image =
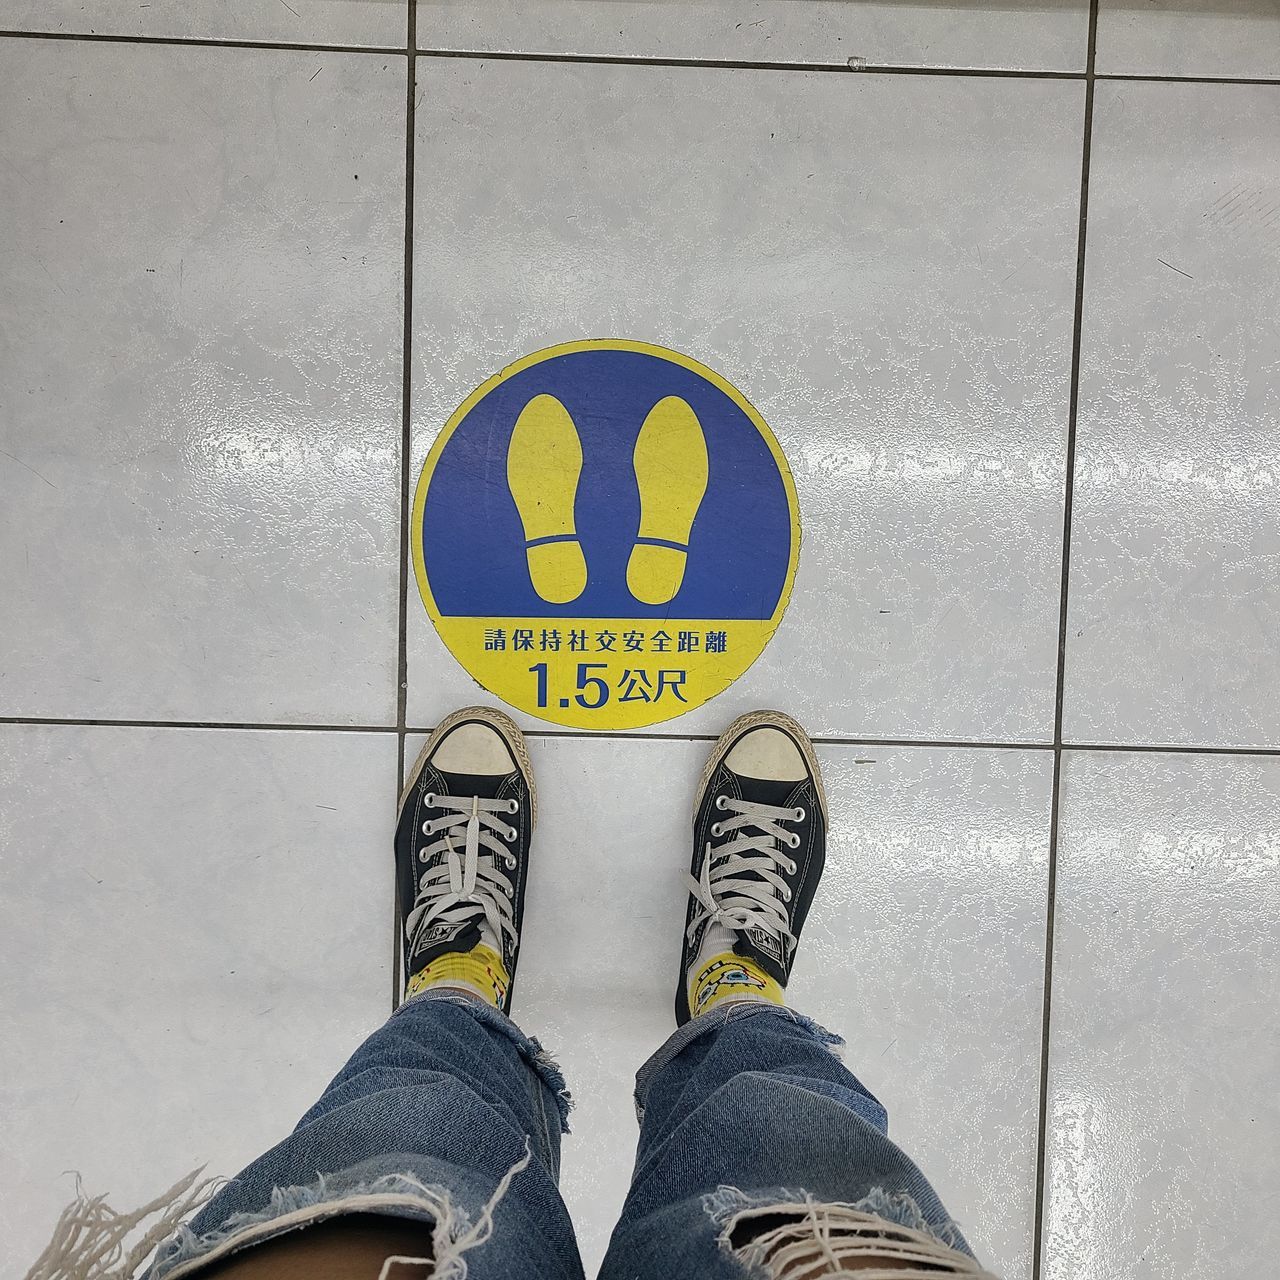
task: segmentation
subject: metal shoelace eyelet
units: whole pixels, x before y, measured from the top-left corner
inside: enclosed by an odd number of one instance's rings
[[[423,800],[427,808],[432,808],[436,807],[437,798],[434,793],[429,792],[425,794]]]
[[[802,807],[797,807],[794,811],[794,820],[800,822],[804,821],[806,817],[806,810]]]
[[[724,811],[727,806],[727,801],[728,797],[722,794],[718,795],[714,803],[714,807],[720,811]]]
[[[710,834],[714,837],[719,838],[722,834],[722,829],[720,823],[714,823],[710,828]]]
[[[788,844],[790,848],[794,849],[799,847],[801,842],[800,836],[796,833],[792,833],[788,840]]]
[[[507,811],[513,814],[518,813],[520,809],[520,802],[514,798],[508,800]]]

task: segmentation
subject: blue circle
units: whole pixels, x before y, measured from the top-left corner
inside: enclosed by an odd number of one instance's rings
[[[426,574],[441,616],[720,619],[770,619],[785,589],[791,554],[792,525],[786,490],[772,451],[749,416],[728,394],[693,370],[646,352],[597,348],[548,357],[499,382],[472,407],[443,446],[430,478],[419,531]],[[570,414],[581,440],[584,461],[575,504],[576,531],[588,568],[587,587],[577,599],[565,605],[548,604],[533,591],[526,562],[524,532],[507,480],[507,451],[515,421],[527,403],[540,393],[555,396]],[[626,571],[640,524],[640,501],[631,459],[640,429],[652,406],[667,396],[679,396],[690,405],[703,428],[710,470],[707,489],[692,528],[684,580],[674,600],[659,607],[640,604],[627,589]]]

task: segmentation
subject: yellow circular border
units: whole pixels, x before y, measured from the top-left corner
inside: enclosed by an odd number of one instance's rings
[[[588,339],[554,345],[528,354],[499,371],[474,390],[452,414],[429,449],[417,480],[411,518],[410,539],[415,577],[423,603],[438,635],[465,671],[487,690],[448,639],[427,577],[421,533],[426,498],[434,468],[446,444],[473,408],[501,383],[535,365],[563,355],[596,350],[626,351],[648,355],[676,364],[706,380],[732,400],[752,422],[770,450],[783,483],[789,509],[792,538],[786,578],[773,615],[763,626],[767,633],[752,659],[717,692],[674,714],[661,714],[626,728],[637,728],[671,719],[691,711],[718,696],[744,675],[758,660],[789,605],[800,554],[802,531],[798,498],[791,469],[772,430],[751,403],[723,375],[682,353],[656,344],[626,339]],[[613,731],[625,726],[583,725],[578,718],[541,713],[559,710],[548,706],[536,711],[508,702],[531,716],[556,724]]]

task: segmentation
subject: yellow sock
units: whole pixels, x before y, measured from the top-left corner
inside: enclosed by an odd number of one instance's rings
[[[753,961],[730,952],[716,954],[695,971],[690,989],[690,1010],[695,1017],[725,1000],[755,1000],[784,1004],[785,1000],[781,986]]]
[[[510,978],[499,955],[491,948],[481,942],[468,952],[447,952],[435,958],[410,978],[405,993],[406,1000],[433,986],[444,984],[464,986],[475,991],[495,1007],[502,1009],[510,983]]]

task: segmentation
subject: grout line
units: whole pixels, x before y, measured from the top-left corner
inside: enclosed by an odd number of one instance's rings
[[[1083,121],[1076,276],[1064,484],[1060,606],[1055,695],[1053,762],[1046,896],[1040,1068],[1039,1072],[1033,1234],[1032,1280],[1042,1280],[1043,1262],[1051,1018],[1058,850],[1060,830],[1065,675],[1069,613],[1069,585],[1085,278],[1089,188],[1094,104],[1096,53],[1099,0],[1090,0]]]
[[[1046,899],[1043,985],[1041,1019],[1041,1043],[1038,1084],[1037,1128],[1033,1212],[1033,1246],[1031,1280],[1043,1280],[1043,1243],[1046,1178],[1050,1033],[1057,868],[1063,753],[1060,747],[1055,747],[1053,758]],[[1092,0],[1095,10],[1098,0]]]
[[[824,73],[1037,80],[1095,81],[1099,80],[1144,83],[1265,86],[1280,85],[1280,77],[1165,75],[1150,73],[1098,73],[1072,70],[968,67],[939,67],[910,64],[858,64],[851,67],[848,62],[819,62],[680,58],[634,55],[601,55],[431,48],[414,50],[412,46],[351,45],[203,37],[152,36],[97,33],[0,29],[0,38],[78,42],[340,53],[417,58],[459,59],[553,63],[807,72]]]
[[[384,734],[397,732],[395,725],[219,721],[188,721],[148,719],[27,716],[0,716],[0,725],[144,728],[297,732],[356,733]]]
[[[580,64],[807,72],[823,73],[1068,81],[1111,80],[1134,82],[1257,85],[1280,85],[1280,77],[1184,76],[1135,73],[1096,73],[1090,68],[1080,71],[1041,68],[1037,69],[879,63],[776,61],[718,58],[699,59],[635,55],[584,54],[432,48],[418,50],[418,56],[436,59],[458,59]]]
[[[412,387],[416,116],[416,0],[407,0],[407,68],[406,85],[404,293],[403,306],[401,461],[400,470],[400,540],[397,672],[397,766],[395,780],[395,797],[397,808],[404,774],[407,706],[407,626],[409,591],[411,429]],[[400,998],[399,974],[401,965],[399,880],[397,875],[393,884],[392,977],[392,1012],[398,1006]]]
[[[1270,757],[1280,756],[1280,747],[1243,747],[1196,745],[1153,745],[1074,742],[1064,745],[1063,750],[1075,752],[1168,754]]]
[[[817,734],[810,739],[817,745],[899,748],[1053,751],[1105,753],[1207,755],[1271,758],[1280,757],[1280,746],[1262,747],[1089,742],[1085,741],[1056,744],[1045,741],[958,739],[883,738]],[[384,735],[388,734],[427,735],[431,726],[397,725],[219,721],[186,721],[143,719],[26,716],[0,716],[0,725],[252,731],[257,732],[303,732]],[[563,739],[593,739],[607,741],[713,742],[719,739],[715,733],[694,734],[522,729],[528,738]]]
[[[817,745],[883,747],[955,748],[968,749],[1019,749],[1049,751],[1054,750],[1051,742],[926,739],[859,737],[832,735],[810,735],[810,741]],[[631,732],[615,734],[588,731],[524,729],[524,736],[533,738],[562,739],[603,738],[612,741],[716,742],[720,739],[717,733],[677,734]],[[428,730],[411,730],[416,733]]]
[[[844,61],[828,62],[779,61],[719,58],[702,59],[652,56],[424,48],[417,51],[419,58],[451,59],[669,68],[693,68],[729,70],[753,70],[828,73],[849,75],[872,74],[919,76],[947,76],[1010,79],[1084,80],[1086,74],[1082,71],[1013,69],[966,67],[937,67],[908,64],[875,64]]]
[[[809,739],[817,745],[904,748],[938,748],[1080,752],[1120,752],[1142,754],[1234,755],[1268,757],[1280,756],[1280,747],[1242,747],[1199,745],[1137,744],[1094,742],[1063,742],[1060,747],[1051,741],[1015,740],[892,738],[832,734],[824,735],[814,734]],[[610,741],[716,742],[720,736],[715,733],[695,733],[625,732],[522,728],[525,738],[566,739],[592,739]],[[425,735],[431,731],[431,726],[409,726],[407,733]]]
[[[1085,280],[1085,268],[1094,94],[1094,82],[1091,78],[1085,85],[1084,114],[1076,275],[1065,466],[1059,621],[1055,693],[1054,746],[1059,751],[1063,743],[1065,676],[1067,648],[1070,560],[1074,495],[1074,471],[1076,454]],[[1098,0],[1092,0],[1089,54],[1091,66],[1094,54]]]
[[[406,56],[407,47],[364,45],[360,46],[278,41],[260,41],[199,37],[174,37],[67,32],[31,31],[0,29],[0,38],[73,42],[205,47],[239,49],[259,49],[313,52],[351,53],[382,56],[396,55]]]
[[[1210,85],[1219,84],[1248,86],[1255,85],[1270,86],[1280,85],[1280,77],[1181,76],[1132,73],[1099,73],[1093,78],[1097,81],[1110,81],[1134,83],[1173,84],[1191,84]]]
[[[1058,744],[1044,741],[1009,740],[886,738],[832,735],[811,735],[810,739],[815,745],[931,749],[992,750],[1017,750],[1060,753],[1084,752],[1103,753],[1215,755],[1269,758],[1280,757],[1280,747],[1240,747],[1224,746],[1074,742]],[[617,742],[633,740],[669,742],[717,742],[718,734],[673,734],[630,732],[622,733],[563,730],[525,729],[521,730],[526,738],[559,739],[595,739]],[[410,727],[408,733],[427,734],[431,729]]]

